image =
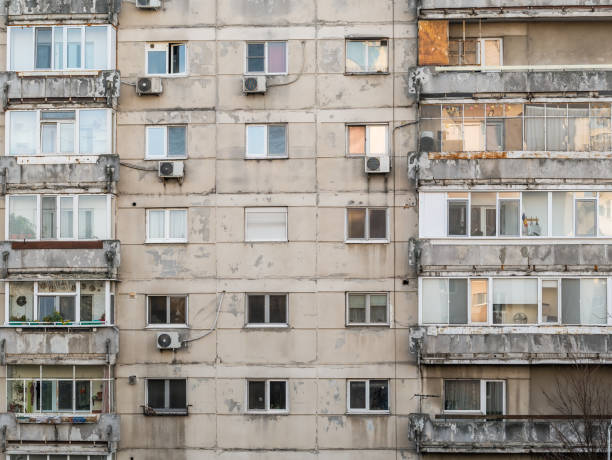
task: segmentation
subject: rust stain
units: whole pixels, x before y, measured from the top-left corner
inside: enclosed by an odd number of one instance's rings
[[[419,21],[418,26],[418,57],[419,65],[449,65],[449,25],[448,21]]]
[[[430,152],[428,155],[429,159],[435,160],[470,159],[504,159],[508,158],[508,152],[496,152],[454,152],[448,153],[434,152]]]
[[[12,242],[11,245],[12,249],[19,249],[23,250],[32,249],[103,249],[103,241],[25,241],[23,242]]]

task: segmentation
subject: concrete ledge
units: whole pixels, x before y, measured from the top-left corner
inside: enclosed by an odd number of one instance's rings
[[[21,19],[20,16],[40,16],[47,17],[52,14],[57,22],[57,16],[67,16],[71,18],[75,15],[86,15],[90,16],[94,15],[106,16],[108,21],[108,15],[116,15],[120,12],[121,4],[121,0],[39,0],[35,1],[23,0],[9,0],[7,10],[9,21],[11,23]]]

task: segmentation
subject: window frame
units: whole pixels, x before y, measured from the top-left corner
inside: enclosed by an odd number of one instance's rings
[[[146,208],[146,234],[145,243],[172,243],[174,244],[187,243],[189,238],[189,208]],[[169,220],[170,211],[184,211],[185,227],[185,238],[173,238],[169,236],[170,232],[170,218]],[[164,238],[150,238],[150,211],[164,211]]]
[[[148,377],[144,379],[145,381],[145,407],[152,409],[155,413],[155,415],[188,415],[188,391],[187,378],[177,378],[152,377]],[[160,380],[164,381],[164,408],[152,408],[149,404],[149,392],[148,383],[152,380]],[[184,381],[185,385],[185,396],[186,408],[170,408],[170,381]]]
[[[172,78],[188,76],[189,74],[189,66],[188,41],[175,41],[165,42],[145,42],[145,76],[150,77]],[[155,47],[165,46],[164,53],[165,51],[165,73],[149,73],[149,51],[160,51],[162,50]],[[184,72],[171,72],[171,52],[172,48],[177,46],[184,46],[185,52],[185,68]],[[152,48],[151,45],[155,45]]]
[[[289,154],[288,123],[247,123],[245,126],[245,159],[263,160],[268,160],[285,159],[289,158]],[[282,155],[271,155],[269,150],[269,138],[270,134],[269,126],[283,126],[285,130],[285,153]],[[264,147],[265,154],[262,156],[251,154],[249,154],[249,127],[261,127],[265,128]]]
[[[350,327],[389,327],[391,323],[391,312],[390,293],[387,291],[383,292],[367,291],[347,291],[345,294],[345,306],[346,312],[345,326]],[[365,295],[365,308],[366,322],[350,322],[350,295]],[[385,295],[386,299],[386,322],[371,322],[371,295]]]
[[[386,244],[390,242],[390,218],[389,207],[367,206],[350,206],[345,208],[345,243],[356,244],[380,244],[378,243]],[[349,213],[349,209],[365,209],[366,213],[366,217],[364,223],[365,229],[364,238],[353,238],[349,237],[349,221],[348,217]],[[385,218],[386,234],[385,238],[369,238],[370,228],[370,210],[385,210]]]
[[[161,329],[189,328],[189,294],[147,294],[145,297],[146,316],[145,320],[146,328],[151,329]],[[166,318],[168,319],[171,314],[170,307],[171,297],[179,297],[185,299],[185,323],[150,323],[150,297],[166,297]]]
[[[276,206],[272,206],[268,207],[264,206],[258,206],[254,207],[244,207],[244,241],[247,243],[253,243],[257,242],[268,243],[274,242],[285,243],[289,241],[288,238],[289,229],[288,226],[288,207]],[[249,238],[248,225],[248,214],[253,213],[276,212],[283,212],[285,217],[285,232],[284,239],[255,239]]]
[[[144,160],[157,160],[161,161],[166,160],[183,160],[188,158],[188,124],[151,124],[145,126],[145,153]],[[169,154],[169,129],[174,127],[178,127],[185,128],[185,153],[181,155],[171,156]],[[149,151],[150,141],[149,130],[155,128],[163,128],[164,146],[164,154],[160,156],[149,155]]]
[[[262,75],[266,76],[285,75],[289,75],[289,51],[288,40],[246,40],[244,47],[244,75]],[[284,43],[285,47],[285,65],[286,67],[284,72],[269,72],[269,55],[268,48],[270,43]],[[251,44],[264,44],[264,71],[249,71],[248,62],[249,62],[248,45]]]
[[[442,404],[442,414],[473,414],[475,415],[480,414],[485,415],[487,414],[486,399],[486,384],[491,382],[502,383],[503,399],[503,406],[502,415],[507,415],[507,381],[502,379],[490,379],[468,378],[451,378],[449,379],[443,379],[442,389],[443,393]],[[445,409],[446,403],[446,394],[445,383],[448,381],[478,381],[480,386],[479,390],[480,406],[479,410],[449,410]]]
[[[245,412],[251,414],[290,414],[289,379],[277,378],[248,378],[246,379],[245,408]],[[265,382],[265,409],[249,409],[249,382]],[[285,386],[285,409],[270,409],[270,382],[283,382]]]
[[[390,37],[345,37],[345,45],[344,49],[345,53],[344,59],[345,65],[345,75],[390,75]],[[386,64],[386,69],[383,71],[366,70],[360,71],[352,71],[348,70],[348,47],[350,42],[362,42],[367,47],[366,42],[373,42],[377,41],[381,42],[381,47],[383,41],[386,42],[386,57],[387,55]],[[369,55],[366,48],[365,56],[366,60],[366,68],[368,67],[369,61]]]
[[[387,415],[391,414],[391,381],[387,378],[373,378],[371,379],[347,379],[346,384],[346,400],[347,414],[354,414],[358,415],[365,414],[374,414]],[[374,410],[370,409],[370,383],[373,381],[387,381],[387,403],[388,409],[384,410]],[[353,409],[350,405],[351,397],[351,383],[355,382],[365,382],[365,399],[366,407],[365,409],[357,408]]]
[[[55,460],[50,457],[55,456],[61,456],[66,457],[59,460],[70,460],[75,457],[86,457],[87,460],[112,460],[112,454],[90,454],[92,455],[76,453],[70,454],[57,454],[37,453],[31,452],[33,453],[27,453],[7,454],[7,460],[18,460],[18,458],[25,458],[26,460],[30,460],[31,456],[45,456],[44,460]]]
[[[346,134],[345,143],[346,147],[345,152],[345,156],[349,158],[362,158],[368,156],[386,156],[390,155],[389,123],[379,122],[381,123],[346,123]],[[370,128],[374,126],[384,126],[386,130],[385,139],[385,153],[373,153],[369,151],[370,147]],[[350,127],[365,127],[365,154],[350,154]]]
[[[289,293],[263,292],[248,292],[245,296],[246,305],[245,306],[245,328],[289,328]],[[286,321],[283,323],[274,323],[270,322],[270,296],[285,296],[285,315]],[[249,315],[250,309],[249,298],[253,296],[265,296],[264,312],[265,320],[263,323],[253,323],[249,322]]]

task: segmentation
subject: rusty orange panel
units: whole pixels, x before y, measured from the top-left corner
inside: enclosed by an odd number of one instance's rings
[[[449,60],[448,50],[449,46],[449,25],[448,21],[419,21],[418,26],[418,39],[419,43],[418,58],[419,65],[449,65]]]

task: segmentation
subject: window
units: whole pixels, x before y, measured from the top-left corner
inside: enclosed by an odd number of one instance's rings
[[[9,365],[7,369],[7,408],[9,412],[26,413],[105,413],[111,412],[111,387],[112,377],[110,373],[110,366],[72,365]]]
[[[146,159],[185,158],[187,155],[187,127],[184,125],[172,125],[164,126],[156,125],[156,126],[146,126]]]
[[[183,209],[149,209],[147,212],[147,242],[153,243],[160,242],[187,242],[187,210]]]
[[[186,45],[183,43],[148,43],[146,46],[146,67],[148,75],[161,75],[186,74]]]
[[[9,212],[6,231],[10,240],[35,240],[39,239],[54,240],[101,240],[110,238],[110,215],[111,195],[8,195],[7,199]]]
[[[384,39],[374,40],[354,40],[350,39],[346,41],[346,73],[384,73],[388,72],[388,40]]]
[[[282,124],[270,124],[266,125],[246,125],[246,158],[287,158],[287,144],[286,125]]]
[[[468,38],[464,39],[449,39],[449,65],[480,65],[484,68],[501,66],[503,61],[502,44],[502,39],[496,38],[483,38],[479,39],[473,38]]]
[[[609,317],[608,313],[607,278],[571,278],[535,277],[525,278],[421,278],[419,291],[420,299],[420,323],[449,325],[458,324],[531,325],[546,324],[591,325],[607,325]]]
[[[147,379],[146,384],[146,408],[145,413],[148,415],[160,415],[164,414],[179,415],[186,415],[188,410],[186,396],[187,391],[185,379]]]
[[[70,26],[37,26],[33,27],[13,26],[8,28],[9,70],[19,71],[47,70],[52,71],[75,70],[109,70],[114,68],[115,60],[114,53],[115,29],[110,26],[88,26],[72,25]]]
[[[347,126],[347,134],[348,156],[377,155],[384,155],[388,154],[388,125],[378,124],[374,125],[351,125]]]
[[[112,115],[109,109],[78,109],[74,110],[51,111],[45,110],[21,111],[7,111],[6,135],[8,139],[8,154],[13,155],[89,155],[108,154],[112,152],[112,139],[110,126]]]
[[[444,380],[444,412],[479,413],[490,415],[501,415],[505,414],[506,407],[505,398],[505,381],[499,380]]]
[[[179,325],[183,326],[187,324],[187,296],[170,296],[166,295],[162,296],[152,295],[147,297],[147,306],[148,310],[147,321],[148,325],[154,326],[167,325]]]
[[[249,412],[288,412],[288,402],[287,381],[283,380],[249,380],[247,383],[247,407]]]
[[[347,293],[347,325],[385,325],[389,323],[389,316],[388,293]]]
[[[113,324],[107,318],[107,310],[111,310],[110,301],[110,281],[82,281],[54,280],[52,281],[20,282],[8,282],[6,289],[8,294],[5,298],[6,306],[9,313],[8,318],[8,325],[23,326],[51,325],[58,326],[68,325],[95,326],[106,324]]]
[[[106,455],[94,455],[74,454],[70,455],[52,454],[12,454],[7,456],[7,460],[110,460],[110,456]]]
[[[389,380],[348,380],[347,399],[348,413],[389,413]]]
[[[285,74],[288,72],[287,57],[287,43],[283,41],[270,41],[266,42],[251,42],[246,44],[246,50],[247,54],[246,63],[246,73],[252,73],[275,74]]]
[[[378,208],[347,208],[347,241],[351,242],[356,241],[387,242],[388,237],[387,226],[387,210]]]
[[[287,326],[287,294],[247,294],[247,325],[266,325]]]
[[[274,208],[263,207],[259,208],[245,208],[245,241],[254,241],[268,242],[277,241],[282,242],[287,241],[287,208]]]

